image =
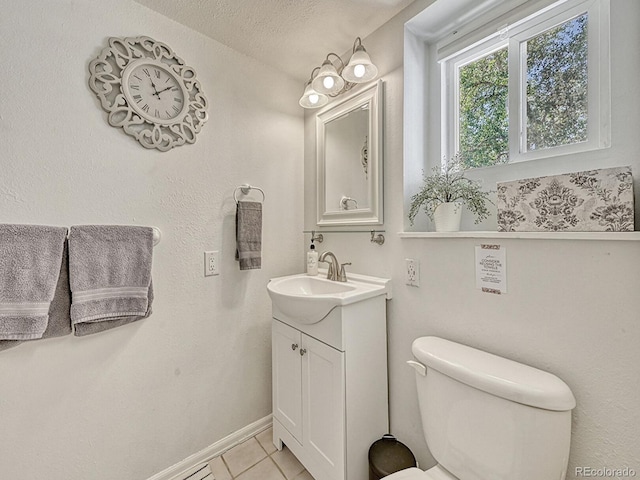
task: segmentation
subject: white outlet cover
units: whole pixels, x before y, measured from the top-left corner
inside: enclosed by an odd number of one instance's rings
[[[204,251],[204,276],[212,276],[219,275],[219,251]]]
[[[418,287],[420,284],[420,278],[419,261],[414,259],[405,259],[405,283],[410,286]]]

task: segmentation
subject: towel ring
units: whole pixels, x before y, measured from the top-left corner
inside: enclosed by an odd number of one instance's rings
[[[238,202],[237,194],[239,189],[245,196],[249,194],[251,190],[258,190],[262,195],[262,201],[264,202],[266,198],[266,196],[264,192],[261,188],[249,185],[250,184],[245,184],[243,185],[237,186],[234,191],[234,195],[233,195],[235,203],[237,204]]]

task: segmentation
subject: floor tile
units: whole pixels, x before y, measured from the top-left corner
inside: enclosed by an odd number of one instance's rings
[[[308,471],[304,470],[303,472],[296,477],[295,478],[294,480],[314,480],[314,479]],[[216,479],[217,480],[217,476]]]
[[[238,476],[236,480],[285,480],[282,474],[271,459],[272,458],[267,457],[256,465],[250,469]]]
[[[232,476],[235,477],[244,471],[258,463],[261,460],[267,456],[264,450],[255,438],[252,438],[236,446],[225,453],[222,456]]]
[[[209,461],[210,466],[215,479],[216,480],[231,480],[232,478],[227,468],[224,464],[222,457],[218,456],[220,457],[216,457]]]
[[[277,451],[270,456],[276,463],[280,469],[285,475],[288,480],[292,480],[305,469],[303,466],[286,446],[280,451]]]
[[[266,451],[268,454],[272,454],[277,450],[273,442],[273,428],[271,427],[266,430],[260,433],[255,437],[260,444]]]

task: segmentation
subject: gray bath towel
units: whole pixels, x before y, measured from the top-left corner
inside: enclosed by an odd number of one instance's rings
[[[239,261],[240,270],[261,269],[261,248],[262,226],[262,204],[258,202],[241,201],[237,203],[236,220],[236,254],[235,258]]]
[[[68,252],[67,243],[65,242],[58,281],[52,302],[49,309],[49,318],[46,330],[42,336],[42,339],[58,337],[67,335],[71,333],[70,306],[71,301],[68,272]],[[19,345],[23,341],[13,340],[0,340],[0,351]]]
[[[59,278],[67,228],[35,225],[0,225],[0,340],[28,340],[41,338],[47,328],[49,317],[49,312]]]
[[[82,336],[110,329],[148,317],[151,313],[152,292],[151,273],[153,242],[153,230],[149,227],[86,225],[71,227],[69,238],[69,261],[70,283],[72,293],[71,316],[76,336]]]

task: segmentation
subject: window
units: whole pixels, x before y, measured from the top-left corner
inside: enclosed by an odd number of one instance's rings
[[[441,58],[442,92],[442,152],[445,159],[459,152],[467,168],[483,167],[591,150],[609,146],[608,122],[604,119],[607,112],[608,84],[604,69],[598,68],[599,62],[608,52],[602,43],[601,0],[570,0],[558,3],[525,18],[494,29],[494,33],[470,45],[464,45],[467,35],[459,41],[450,42],[441,50],[447,52],[447,58]]]
[[[455,123],[457,144],[454,151],[459,152],[467,167],[479,167],[504,163],[508,163],[509,159],[508,137],[509,133],[508,92],[508,51],[506,46],[485,55],[457,68],[455,81],[458,88],[455,106]]]

